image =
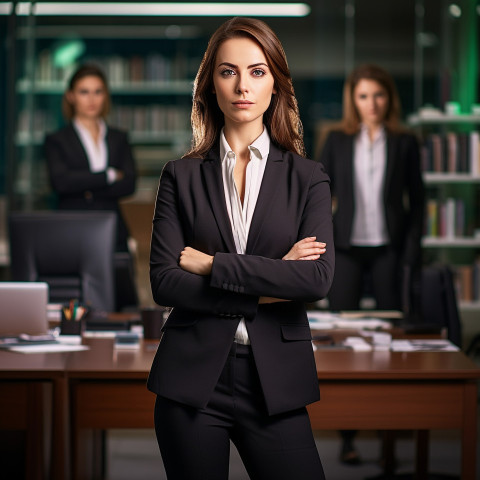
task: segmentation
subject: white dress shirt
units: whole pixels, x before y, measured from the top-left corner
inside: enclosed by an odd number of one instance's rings
[[[116,178],[115,169],[108,167],[108,152],[106,139],[107,129],[105,122],[102,120],[98,120],[99,130],[99,135],[98,142],[96,142],[89,131],[79,122],[75,119],[73,119],[73,125],[77,133],[86,152],[89,164],[90,172],[95,173],[106,171],[107,181],[110,184],[114,182]]]
[[[237,254],[245,254],[248,236],[264,173],[270,146],[270,138],[265,126],[263,132],[249,147],[250,159],[246,169],[245,190],[243,205],[236,187],[233,174],[236,161],[236,156],[229,145],[222,130],[220,137],[220,157],[222,161],[222,174],[226,204],[236,248]],[[239,324],[235,336],[235,341],[244,344],[250,344],[244,320],[242,319]]]
[[[370,140],[367,127],[363,125],[354,142],[354,213],[351,244],[358,246],[378,246],[388,244],[389,240],[386,225],[384,203],[384,188],[387,152],[386,147],[386,134],[383,127],[379,130],[372,141]]]

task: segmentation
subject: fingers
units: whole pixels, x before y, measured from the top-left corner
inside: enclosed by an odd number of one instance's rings
[[[319,258],[323,254],[326,252],[326,244],[323,242],[317,242],[315,237],[307,237],[294,244],[290,251],[283,257],[283,260],[315,260]]]

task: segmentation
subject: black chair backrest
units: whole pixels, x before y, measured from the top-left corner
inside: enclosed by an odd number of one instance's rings
[[[49,301],[55,303],[63,303],[75,298],[96,310],[107,311],[115,311],[115,285],[113,264],[117,221],[115,213],[103,211],[49,211],[37,212],[12,212],[9,216],[9,228],[11,272],[13,281],[46,281],[49,285],[50,296]]]
[[[461,324],[459,316],[452,272],[450,268],[446,265],[423,266],[421,274],[421,305],[423,320],[428,323],[437,324],[446,327],[448,339],[461,348],[462,338]]]

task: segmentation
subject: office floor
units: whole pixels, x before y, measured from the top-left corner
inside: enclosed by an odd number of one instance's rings
[[[108,432],[108,480],[130,480],[135,477],[144,480],[162,480],[166,479],[153,430],[118,430]],[[327,480],[356,480],[374,478],[382,473],[379,463],[380,442],[376,432],[367,431],[358,433],[356,445],[363,459],[362,466],[343,466],[338,460],[340,443],[337,432],[316,432],[316,442],[324,467]],[[458,431],[438,431],[431,434],[430,453],[430,471],[436,474],[460,475],[461,446]],[[404,432],[396,442],[397,473],[412,472],[414,467],[414,443],[410,434]],[[241,461],[234,447],[231,449],[230,480],[248,480]],[[477,459],[477,478],[480,478],[480,466]],[[480,445],[477,445],[477,458],[480,459]]]

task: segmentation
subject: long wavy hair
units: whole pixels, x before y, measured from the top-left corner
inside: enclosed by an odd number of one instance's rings
[[[269,133],[270,137],[279,147],[305,156],[305,151],[303,139],[303,129],[285,53],[280,41],[268,25],[262,21],[250,18],[234,17],[220,26],[211,37],[194,82],[191,121],[193,137],[191,149],[186,153],[185,157],[203,158],[214,145],[218,138],[224,123],[224,116],[218,105],[214,92],[213,77],[217,52],[222,43],[233,38],[244,37],[252,39],[262,49],[274,79],[274,87],[276,91],[267,110],[264,114],[263,121]]]
[[[105,90],[105,100],[101,114],[102,118],[106,118],[110,110],[111,102],[111,98],[107,78],[101,68],[94,64],[83,64],[74,72],[69,81],[68,86],[62,97],[62,112],[65,120],[70,121],[75,115],[75,109],[68,99],[68,92],[73,91],[77,83],[83,78],[92,76],[100,79]]]
[[[382,68],[373,64],[364,64],[355,68],[348,77],[344,85],[343,96],[343,117],[339,127],[348,134],[356,134],[360,129],[361,119],[354,102],[354,90],[358,83],[363,79],[372,80],[381,85],[386,90],[388,101],[388,106],[383,123],[391,131],[396,132],[404,130],[400,123],[401,109],[400,99],[392,76]]]

